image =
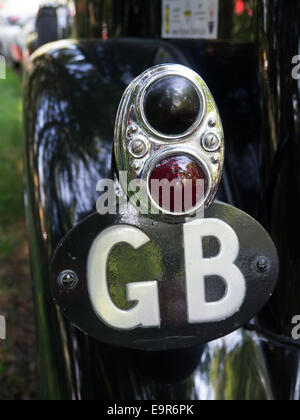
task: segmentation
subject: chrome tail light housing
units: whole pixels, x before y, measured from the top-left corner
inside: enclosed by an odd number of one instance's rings
[[[119,173],[126,172],[128,177],[120,177],[121,186],[130,200],[133,190],[128,187],[133,180],[140,186],[140,195],[136,190],[134,194],[139,196],[138,208],[145,214],[157,219],[178,222],[195,215],[209,207],[215,198],[222,173],[224,158],[224,134],[221,118],[215,101],[207,85],[199,75],[189,68],[175,64],[166,64],[151,68],[135,79],[127,88],[122,98],[116,120],[114,145],[117,168]],[[191,206],[175,207],[171,195],[169,206],[164,206],[160,195],[153,193],[152,184],[153,180],[161,180],[173,181],[184,188],[190,179]],[[203,182],[203,193],[199,195],[195,187],[197,179]]]

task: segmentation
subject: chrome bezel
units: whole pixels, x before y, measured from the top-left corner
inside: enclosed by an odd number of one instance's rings
[[[141,208],[146,212],[150,209],[155,209],[155,214],[150,213],[149,217],[170,222],[184,222],[186,218],[190,217],[200,212],[203,207],[207,208],[214,200],[221,177],[224,159],[224,136],[222,124],[218,109],[209,89],[200,76],[188,68],[175,64],[166,64],[149,69],[131,83],[126,90],[122,98],[118,111],[115,128],[115,145],[114,143],[116,162],[118,171],[126,171],[128,175],[127,185],[121,185],[126,194],[128,185],[133,179],[144,181],[147,185],[148,199],[144,203],[141,196]],[[191,128],[180,136],[169,136],[154,130],[148,122],[143,111],[143,101],[148,88],[157,81],[165,77],[174,75],[183,77],[192,82],[198,92],[202,107],[197,120]],[[198,161],[208,175],[208,187],[204,200],[188,212],[184,213],[173,213],[161,208],[151,195],[149,188],[149,179],[153,169],[157,163],[163,159],[173,155],[187,155]],[[144,138],[148,145],[148,151],[146,155],[140,158],[133,158],[130,149],[130,145],[134,139],[139,137]],[[204,149],[202,142],[203,136],[209,132],[213,132],[220,140],[220,147],[215,151],[208,151]],[[128,127],[133,124],[139,129],[129,140],[126,135]],[[132,163],[139,162],[141,167],[133,168]],[[216,121],[213,129],[210,124],[212,120]],[[215,156],[214,163],[211,156]]]

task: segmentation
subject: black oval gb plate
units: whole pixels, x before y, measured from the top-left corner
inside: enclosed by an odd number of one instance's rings
[[[171,224],[156,222],[142,216],[134,208],[128,215],[108,216],[93,215],[84,220],[65,237],[56,250],[52,266],[52,288],[55,301],[69,320],[87,334],[103,342],[130,348],[157,351],[182,348],[213,340],[226,335],[244,325],[258,313],[270,298],[278,278],[278,260],[275,246],[266,231],[252,218],[236,208],[217,202],[206,212],[205,219],[197,219],[185,224]]]

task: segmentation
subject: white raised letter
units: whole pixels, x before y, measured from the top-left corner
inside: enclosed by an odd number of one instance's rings
[[[112,328],[124,330],[128,330],[140,327],[160,327],[160,315],[158,289],[157,281],[151,281],[131,283],[127,285],[127,299],[130,301],[137,301],[137,304],[129,310],[123,310],[115,306],[110,296],[107,281],[107,268],[109,256],[112,250],[117,244],[126,243],[137,249],[147,244],[150,240],[147,235],[137,228],[127,225],[119,225],[108,228],[104,231],[95,239],[88,258],[88,288],[91,302],[94,309],[99,318]]]
[[[185,253],[188,317],[190,323],[196,323],[215,322],[225,320],[238,312],[242,305],[246,294],[246,284],[245,279],[238,267],[234,264],[239,254],[239,241],[237,236],[233,229],[226,223],[218,219],[201,219],[184,225],[184,243]],[[205,283],[205,277],[215,275],[220,277],[226,282],[226,296],[217,302],[206,302]],[[203,246],[202,242],[204,237],[214,237],[218,239],[220,246],[220,252],[216,257],[210,258],[203,258]]]

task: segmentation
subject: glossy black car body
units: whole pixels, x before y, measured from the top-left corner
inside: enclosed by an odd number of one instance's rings
[[[25,83],[25,117],[28,221],[30,229],[32,264],[44,396],[53,399],[300,399],[300,344],[291,338],[292,316],[300,314],[299,263],[300,253],[298,243],[299,215],[299,83],[291,78],[291,58],[298,53],[300,6],[297,1],[287,7],[285,0],[258,1],[239,19],[234,13],[235,1],[221,1],[219,37],[217,41],[179,40],[165,41],[160,38],[161,1],[123,1],[121,8],[117,1],[93,1],[94,14],[85,1],[77,0],[77,22],[78,40],[63,41],[43,47],[32,57]],[[94,210],[97,199],[96,185],[100,178],[113,177],[115,172],[112,147],[115,116],[123,91],[132,79],[151,66],[166,62],[181,63],[197,71],[207,82],[216,100],[222,116],[227,145],[226,167],[218,198],[247,212],[260,221],[270,232],[278,247],[281,265],[279,285],[270,303],[252,324],[221,340],[186,350],[153,353],[127,350],[102,344],[88,337],[67,322],[54,305],[50,291],[49,269],[55,248],[66,233]]]

